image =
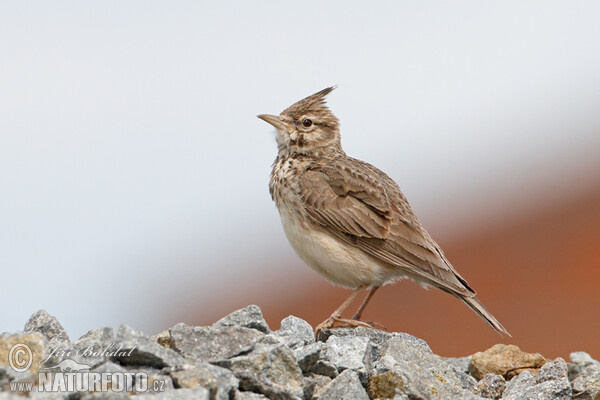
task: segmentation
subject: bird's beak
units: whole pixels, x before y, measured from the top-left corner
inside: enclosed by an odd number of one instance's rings
[[[282,122],[278,116],[266,114],[262,114],[257,116],[259,118],[272,125],[277,129],[283,131],[285,131],[288,127],[288,126]]]

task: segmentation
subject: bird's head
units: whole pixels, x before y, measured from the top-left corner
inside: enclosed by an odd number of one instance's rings
[[[276,127],[276,138],[280,154],[285,153],[316,154],[342,151],[340,142],[339,121],[326,105],[325,98],[335,87],[328,87],[297,102],[286,109],[279,116],[264,114],[257,117]]]

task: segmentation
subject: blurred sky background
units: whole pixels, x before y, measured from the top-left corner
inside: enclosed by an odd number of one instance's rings
[[[590,188],[600,187],[600,3],[594,1],[328,2],[64,1],[5,1],[0,3],[0,259],[2,275],[0,331],[19,331],[32,313],[41,308],[56,316],[74,339],[93,328],[125,323],[152,335],[180,321],[205,323],[240,306],[256,302],[286,304],[283,315],[295,314],[317,323],[294,307],[289,288],[302,288],[304,297],[331,288],[297,259],[284,236],[276,210],[268,195],[268,177],[276,149],[271,127],[255,117],[261,113],[277,114],[294,102],[329,85],[340,85],[329,97],[329,105],[340,119],[345,152],[378,166],[397,181],[427,228],[442,246],[473,237],[509,220],[522,220],[544,206],[586,196]],[[485,261],[496,256],[489,251],[472,271],[450,258],[507,328],[526,333],[502,298],[519,296],[522,305],[531,302],[527,292],[516,294],[510,283],[521,278],[518,272],[500,283],[487,277]],[[581,315],[580,324],[597,338],[600,331],[597,315]],[[421,319],[436,320],[435,309],[424,315],[418,304],[408,309],[399,305],[400,314],[414,313]],[[591,261],[561,267],[600,270],[597,256]],[[463,316],[487,334],[488,328],[466,310]],[[486,299],[486,287],[492,286],[504,295]],[[333,303],[318,310],[322,320],[336,307]],[[461,326],[444,325],[442,329],[460,336]],[[392,328],[414,333],[410,325],[392,324]],[[334,303],[340,303],[348,293],[337,290]],[[391,289],[400,293],[410,284],[402,282]],[[573,315],[577,324],[577,308],[561,311]],[[470,248],[462,242],[466,263]],[[500,340],[491,333],[486,344]],[[570,341],[567,333],[555,341]],[[544,276],[543,268],[531,276]],[[380,316],[384,324],[393,317]]]

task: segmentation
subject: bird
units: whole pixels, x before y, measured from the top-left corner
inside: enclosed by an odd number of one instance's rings
[[[339,121],[326,104],[326,98],[337,86],[332,86],[317,92],[291,105],[278,115],[262,114],[256,116],[275,127],[277,156],[272,166],[269,184],[270,194],[279,212],[284,231],[293,249],[304,262],[332,284],[353,290],[352,294],[324,321],[314,329],[317,336],[322,330],[337,327],[368,327],[386,329],[382,324],[361,319],[366,306],[380,287],[408,277],[425,288],[432,287],[439,289],[461,300],[499,334],[510,334],[476,297],[476,293],[450,263],[439,246],[424,228],[397,184],[387,174],[370,164],[346,155],[341,144]],[[369,290],[352,318],[343,318],[343,314],[364,290]]]

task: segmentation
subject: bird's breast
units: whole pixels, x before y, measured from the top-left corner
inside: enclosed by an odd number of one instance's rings
[[[270,178],[269,188],[271,196],[278,208],[284,204],[288,204],[289,205],[298,201],[298,195],[299,189],[296,180],[302,167],[302,162],[294,157],[283,157],[277,159],[273,165],[273,167]]]
[[[278,208],[285,233],[291,245],[302,260],[331,283],[342,287],[355,288],[363,284],[372,285],[381,285],[390,279],[391,270],[377,262],[359,249],[340,240],[330,234],[323,228],[311,222],[297,210],[282,203]]]

